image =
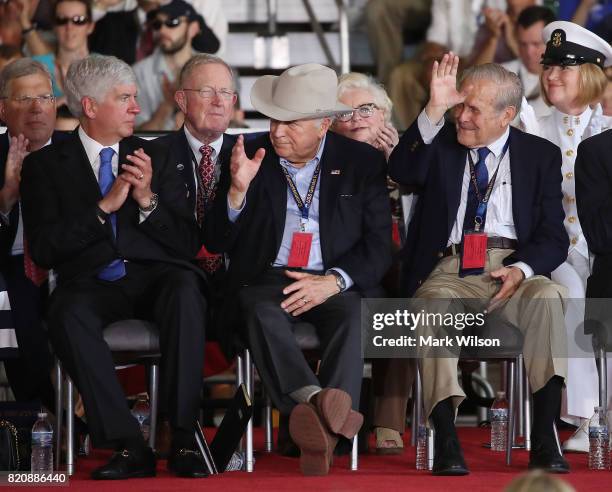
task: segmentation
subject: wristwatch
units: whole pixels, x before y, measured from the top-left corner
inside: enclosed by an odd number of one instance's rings
[[[153,211],[156,207],[158,203],[158,195],[155,193],[153,193],[150,198],[150,202],[148,206],[146,207],[140,207],[140,211],[145,212],[149,212]]]
[[[346,283],[344,278],[338,271],[331,269],[325,273],[333,275],[335,278],[337,287],[339,288],[340,292],[343,292],[346,288]]]

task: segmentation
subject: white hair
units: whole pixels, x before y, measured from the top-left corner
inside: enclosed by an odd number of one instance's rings
[[[82,98],[89,97],[98,100],[104,99],[110,90],[117,85],[136,84],[136,77],[131,67],[123,61],[113,56],[107,56],[94,54],[72,63],[68,70],[64,85],[64,91],[66,95],[68,108],[73,115],[78,118],[83,117]]]
[[[495,103],[495,108],[499,113],[511,105],[515,110],[517,115],[520,111],[523,94],[523,87],[519,76],[515,73],[507,70],[499,64],[489,63],[470,67],[463,72],[458,82],[458,87],[461,87],[466,81],[479,80],[487,80],[493,82],[498,88]]]
[[[378,83],[370,76],[355,72],[349,72],[341,76],[338,83],[337,96],[339,100],[345,92],[355,89],[362,89],[367,91],[372,95],[374,104],[382,110],[385,121],[389,122],[391,118],[392,102],[382,84]]]

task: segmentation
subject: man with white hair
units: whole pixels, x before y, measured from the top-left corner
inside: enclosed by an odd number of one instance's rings
[[[80,120],[80,126],[66,142],[49,146],[27,157],[23,166],[21,187],[25,230],[36,264],[56,270],[58,284],[51,297],[48,315],[49,334],[57,355],[82,394],[94,447],[113,446],[116,451],[108,463],[92,472],[93,479],[120,479],[156,475],[156,461],[153,452],[143,439],[138,422],[131,414],[116,376],[112,357],[103,337],[104,328],[115,321],[136,318],[153,321],[159,329],[161,355],[162,393],[166,398],[173,436],[168,468],[179,476],[204,477],[206,473],[201,457],[195,452],[194,433],[198,409],[203,356],[206,303],[201,291],[202,276],[191,262],[199,246],[198,228],[188,203],[184,184],[173,167],[168,152],[154,148],[150,143],[132,136],[135,118],[139,110],[134,72],[128,65],[114,57],[92,55],[71,65],[64,83],[70,111]]]
[[[241,135],[234,147],[229,168],[222,174],[213,209],[204,222],[205,246],[212,252],[225,252],[229,257],[225,297],[232,300],[231,309],[235,312],[238,303],[245,319],[249,345],[259,372],[275,404],[282,414],[290,415],[290,434],[301,451],[301,469],[305,475],[324,475],[328,473],[331,457],[339,437],[353,438],[361,426],[364,417],[357,412],[363,368],[360,343],[360,296],[379,294],[379,284],[390,263],[391,226],[384,155],[369,145],[328,132],[333,116],[353,109],[337,102],[337,76],[333,70],[317,64],[307,64],[288,69],[279,76],[265,76],[258,79],[250,94],[255,109],[271,118],[270,132],[246,144]],[[313,324],[320,341],[321,363],[317,377],[310,368],[293,334],[294,326],[300,322]]]
[[[428,300],[434,311],[461,311],[473,306],[484,315],[490,328],[491,312],[496,310],[503,324],[502,336],[507,337],[516,329],[522,333],[524,359],[534,403],[532,438],[529,466],[555,473],[567,473],[570,468],[559,452],[554,433],[554,422],[560,410],[562,388],[567,372],[567,346],[562,300],[567,290],[545,277],[566,259],[569,240],[564,228],[561,186],[561,156],[558,148],[545,140],[508,127],[520,108],[523,92],[519,77],[496,64],[479,65],[466,70],[458,84],[456,79],[459,58],[451,53],[433,65],[429,103],[400,140],[390,159],[390,177],[399,183],[422,188],[414,220],[410,223],[403,255],[403,290],[406,295]],[[421,347],[419,362],[422,378],[425,413],[436,429],[433,475],[464,475],[469,473],[462,454],[454,423],[457,408],[465,396],[457,381],[457,356],[456,352],[436,353]],[[444,114],[453,107],[456,125],[445,125]],[[474,330],[475,336],[486,336],[484,331]]]

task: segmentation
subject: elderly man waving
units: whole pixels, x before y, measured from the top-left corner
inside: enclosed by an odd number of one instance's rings
[[[331,455],[340,435],[351,439],[361,427],[363,417],[353,409],[358,405],[362,371],[360,339],[360,296],[377,294],[380,280],[390,264],[390,213],[386,189],[384,156],[371,146],[328,132],[333,116],[352,109],[336,102],[337,76],[331,69],[317,64],[307,64],[288,69],[279,76],[264,76],[257,80],[251,92],[251,100],[256,109],[271,119],[270,132],[245,145],[241,136],[233,150],[229,173],[222,177],[214,208],[205,224],[205,244],[210,251],[228,253],[230,260],[227,281],[228,295],[240,304],[246,323],[249,343],[260,374],[276,405],[284,415],[290,414],[290,433],[301,451],[301,470],[306,475],[323,475],[328,473]],[[317,376],[309,367],[293,335],[293,328],[297,322],[307,322],[315,326],[320,343],[321,363]]]

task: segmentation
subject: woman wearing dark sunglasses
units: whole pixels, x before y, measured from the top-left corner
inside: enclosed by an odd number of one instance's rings
[[[89,55],[87,39],[93,30],[94,26],[92,19],[90,3],[85,0],[58,0],[54,8],[54,32],[58,41],[54,51],[45,43],[40,35],[32,25],[29,29],[24,29],[24,35],[28,48],[35,59],[45,64],[52,75],[53,93],[56,98],[58,107],[64,104],[63,81],[68,68],[72,62],[84,58]]]

